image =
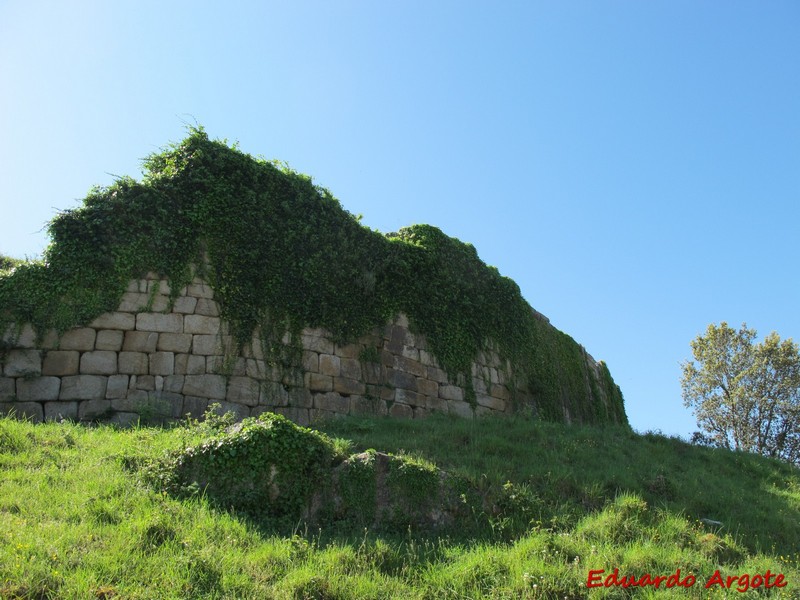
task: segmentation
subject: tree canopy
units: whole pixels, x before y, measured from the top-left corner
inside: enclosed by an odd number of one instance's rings
[[[797,344],[790,339],[781,340],[777,333],[772,332],[760,343],[755,342],[757,332],[743,324],[738,332],[723,321],[719,326],[712,324],[691,343],[694,360],[683,362],[681,383],[684,404],[693,409],[704,439],[714,445],[783,459],[800,465],[800,355]]]

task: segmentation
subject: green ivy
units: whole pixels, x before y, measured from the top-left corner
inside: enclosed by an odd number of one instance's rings
[[[247,418],[239,424],[221,430],[205,438],[201,442],[169,455],[150,468],[149,478],[164,490],[181,495],[204,494],[218,506],[235,510],[260,521],[271,520],[292,522],[304,515],[315,492],[325,488],[330,479],[331,464],[339,460],[333,442],[322,433],[298,426],[281,415],[265,412],[257,418]]]
[[[314,184],[311,179],[284,166],[249,156],[223,142],[210,140],[202,128],[196,128],[183,141],[145,159],[143,180],[122,178],[109,187],[92,189],[81,207],[59,213],[48,226],[52,241],[40,263],[19,264],[11,274],[0,275],[0,332],[13,322],[31,322],[40,335],[52,328],[59,331],[85,324],[104,312],[115,310],[129,281],[153,270],[168,279],[173,297],[191,280],[193,264],[212,286],[239,349],[258,331],[270,358],[289,366],[300,364],[299,334],[304,327],[320,327],[330,331],[336,342],[351,342],[403,312],[408,315],[412,329],[425,335],[430,348],[448,374],[466,387],[468,400],[475,400],[470,367],[480,351],[492,348],[511,362],[515,375],[532,390],[534,412],[541,418],[562,421],[564,405],[575,419],[626,422],[621,395],[609,375],[600,382],[604,396],[615,400],[605,414],[598,414],[590,398],[588,369],[581,348],[570,338],[536,317],[515,283],[481,261],[474,248],[429,225],[416,225],[385,235],[362,226],[329,191]],[[288,332],[291,344],[280,343]]]

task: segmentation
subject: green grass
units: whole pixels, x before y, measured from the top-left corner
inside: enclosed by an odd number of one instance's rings
[[[513,419],[472,421],[438,418],[419,421],[340,419],[320,426],[327,434],[352,440],[352,451],[369,448],[408,453],[467,476],[487,499],[487,513],[475,517],[483,526],[452,531],[443,536],[413,530],[402,535],[338,528],[309,529],[299,522],[293,529],[276,531],[216,509],[204,499],[177,500],[146,485],[141,469],[167,451],[196,442],[204,433],[196,428],[120,430],[64,424],[31,424],[0,418],[0,598],[314,598],[325,599],[552,598],[751,597],[760,591],[711,593],[702,586],[719,569],[723,576],[770,571],[783,574],[789,585],[770,597],[800,598],[800,470],[755,456],[690,446],[678,440],[652,434],[640,436],[622,428],[575,428]],[[697,583],[692,588],[586,588],[590,569],[617,569],[621,574],[696,575]],[[723,522],[722,527],[704,525],[701,517]]]

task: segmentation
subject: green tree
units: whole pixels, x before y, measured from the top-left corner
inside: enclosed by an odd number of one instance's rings
[[[738,331],[723,322],[718,326],[712,324],[691,343],[694,361],[685,361],[682,365],[683,374],[681,381],[684,404],[692,408],[702,431],[701,438],[716,446],[779,458],[800,465],[800,355],[797,344],[790,339],[782,340],[774,331],[760,343],[755,343],[756,331],[743,324]]]

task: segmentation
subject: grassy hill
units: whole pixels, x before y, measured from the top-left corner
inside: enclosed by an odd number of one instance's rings
[[[205,497],[178,499],[149,484],[143,473],[166,452],[194,444],[209,434],[206,427],[116,429],[104,426],[89,428],[68,423],[36,425],[0,418],[0,598],[15,598],[561,598],[739,597],[758,596],[800,598],[800,470],[756,456],[692,446],[657,434],[638,435],[623,427],[571,427],[522,419],[455,420],[441,417],[424,420],[342,419],[320,424],[342,454],[370,448],[409,454],[467,478],[486,499],[486,508],[460,527],[436,534],[412,529],[396,534],[335,525],[309,529],[302,523],[255,522],[216,507]],[[660,587],[586,587],[590,572],[603,570],[600,580],[616,569],[620,575],[663,577]],[[704,587],[717,571],[722,579],[748,574],[747,585],[762,583],[741,596],[745,578],[734,580],[730,589]],[[696,578],[694,586],[663,588],[679,568],[682,581],[690,574]],[[786,586],[765,591],[763,575],[782,576]]]

